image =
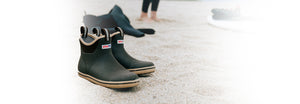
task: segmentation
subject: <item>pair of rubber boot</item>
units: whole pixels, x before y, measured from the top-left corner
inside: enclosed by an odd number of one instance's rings
[[[106,29],[94,28],[92,30],[92,34],[89,34],[87,27],[80,27],[81,35],[80,40],[81,50],[81,55],[79,61],[78,67],[79,73],[78,71],[79,76],[90,81],[95,84],[110,88],[127,88],[137,86],[139,83],[138,75],[143,74],[147,74],[151,73],[155,71],[155,65],[151,62],[141,61],[134,58],[129,55],[124,48],[124,33],[120,27]]]

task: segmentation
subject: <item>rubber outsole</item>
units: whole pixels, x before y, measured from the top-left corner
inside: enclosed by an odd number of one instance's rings
[[[83,78],[93,83],[104,87],[111,88],[128,88],[137,86],[139,83],[139,79],[128,81],[104,81],[91,76],[80,72],[78,72],[78,75]]]
[[[134,73],[139,75],[144,74],[149,74],[155,72],[155,67],[153,66],[148,66],[150,67],[145,67],[132,69],[128,69],[129,71],[134,72]]]

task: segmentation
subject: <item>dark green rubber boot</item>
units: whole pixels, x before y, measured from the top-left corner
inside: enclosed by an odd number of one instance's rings
[[[121,28],[120,27],[116,27],[114,30],[119,32],[120,33],[116,34],[115,33],[111,35],[112,39],[112,52],[114,56],[118,61],[124,67],[130,71],[140,75],[143,74],[147,74],[151,73],[155,71],[155,67],[153,63],[152,62],[142,61],[136,59],[132,57],[128,54],[124,48],[124,34]]]
[[[95,28],[94,27],[93,32],[95,34],[88,34],[88,31],[86,27],[81,27],[81,36],[80,40],[81,50],[81,54],[78,66],[79,74],[79,76],[90,81],[95,84],[110,88],[127,88],[136,86],[139,84],[139,80],[137,75],[136,74],[131,72],[126,69],[120,64],[118,62],[114,57],[112,53],[111,46],[111,40],[110,35],[107,29],[101,29],[102,34],[106,34],[105,35],[101,35],[99,30]]]

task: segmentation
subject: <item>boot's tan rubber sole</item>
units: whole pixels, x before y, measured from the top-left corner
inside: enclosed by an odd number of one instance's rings
[[[146,67],[131,69],[127,69],[130,71],[135,73],[139,75],[143,74],[147,74],[155,72],[155,67],[153,66],[148,66],[150,67]]]
[[[130,81],[104,81],[91,76],[80,72],[78,72],[78,75],[83,78],[95,84],[106,87],[111,88],[128,88],[136,86],[139,84],[139,79],[134,80]]]

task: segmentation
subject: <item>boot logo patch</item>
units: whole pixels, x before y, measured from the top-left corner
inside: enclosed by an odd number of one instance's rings
[[[122,40],[117,40],[117,44],[124,44],[124,41]]]
[[[111,48],[111,44],[104,44],[103,46],[102,44],[102,49],[107,49]]]

